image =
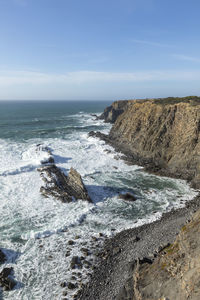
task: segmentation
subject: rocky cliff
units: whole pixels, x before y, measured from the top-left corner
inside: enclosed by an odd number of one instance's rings
[[[99,119],[103,119],[106,122],[114,123],[118,117],[120,115],[126,110],[128,106],[131,101],[123,100],[125,101],[120,100],[122,101],[116,101],[112,103],[113,104],[105,108],[104,112],[99,116]]]
[[[200,210],[193,217],[192,221],[183,226],[174,243],[162,250],[154,262],[140,264],[139,261],[136,265],[133,274],[133,300],[150,300],[173,299],[182,300],[191,299],[196,300],[200,299],[200,238],[199,240],[200,232]]]
[[[122,231],[106,242],[104,250],[101,255],[101,263],[89,283],[82,292],[80,299],[89,300],[170,300],[184,300],[188,299],[195,300],[200,299],[200,237],[200,196],[197,196],[184,207],[164,214],[160,220],[140,227]],[[119,151],[124,152],[126,158],[137,164],[144,166],[147,170],[170,176],[184,178],[192,182],[194,186],[200,187],[200,97],[187,97],[183,98],[175,98],[136,100],[129,101],[124,104],[123,113],[120,108],[116,114],[116,101],[104,112],[105,121],[115,122],[109,135],[92,131],[88,135],[97,137],[112,145]],[[115,118],[111,117],[114,110]],[[111,115],[108,119],[108,110]]]
[[[133,162],[145,166],[147,170],[154,172],[158,172],[159,174],[181,178],[191,181],[194,187],[200,187],[200,98],[196,97],[189,97],[185,98],[169,98],[161,99],[139,100],[126,101],[124,105],[119,100],[119,113],[115,113],[116,119],[109,135],[109,140],[116,148],[129,156]],[[115,101],[113,107],[118,107]],[[124,107],[123,113],[121,107]],[[112,111],[109,107],[110,113]]]

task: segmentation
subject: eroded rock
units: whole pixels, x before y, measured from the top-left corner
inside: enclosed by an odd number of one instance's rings
[[[49,165],[45,165],[45,166],[38,169],[39,172],[40,170],[42,180],[44,181],[45,185],[41,187],[40,191],[43,195],[47,197],[52,196],[60,200],[65,203],[67,202],[71,202],[78,199],[85,200],[89,202],[92,202],[91,198],[90,198],[86,189],[83,183],[81,176],[75,169],[71,168],[69,173],[67,177],[55,164],[51,164]]]

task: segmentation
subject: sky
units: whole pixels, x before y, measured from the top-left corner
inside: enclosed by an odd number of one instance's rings
[[[0,0],[0,100],[108,100],[142,98],[195,95],[200,95],[200,0],[194,0],[94,0]]]

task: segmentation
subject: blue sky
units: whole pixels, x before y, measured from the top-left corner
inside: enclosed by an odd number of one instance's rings
[[[200,95],[200,0],[169,0],[165,1],[159,0],[0,0],[0,99],[36,99],[71,100],[76,99],[105,100],[173,96]]]

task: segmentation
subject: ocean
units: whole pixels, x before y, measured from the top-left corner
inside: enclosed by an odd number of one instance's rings
[[[1,101],[0,106],[0,246],[7,255],[7,262],[0,266],[0,271],[6,266],[12,266],[14,270],[14,277],[17,282],[16,288],[9,292],[0,292],[0,298],[16,300],[64,299],[62,283],[71,280],[72,274],[70,263],[73,256],[81,256],[80,247],[90,248],[92,239],[99,238],[99,232],[106,236],[112,236],[122,230],[135,227],[155,220],[161,217],[163,213],[183,206],[196,195],[196,191],[190,188],[185,181],[152,175],[144,172],[142,168],[136,165],[132,166],[123,161],[121,153],[116,153],[112,147],[105,144],[105,142],[93,137],[88,137],[88,132],[97,130],[105,133],[109,132],[111,125],[95,118],[92,114],[99,114],[112,102],[98,101],[71,101],[67,102],[55,101],[38,102],[21,101],[11,102]],[[44,198],[40,193],[40,187],[44,184],[36,168],[40,167],[45,155],[43,151],[36,151],[38,143],[51,149],[56,165],[67,174],[71,167],[75,168],[81,175],[91,198],[93,203],[79,200],[71,203],[64,203],[52,198]],[[118,193],[132,192],[138,199],[134,202],[129,202],[118,198]],[[88,282],[88,268],[84,267],[81,269],[72,271],[81,273],[81,282]],[[68,292],[68,298],[71,299],[74,291]],[[74,244],[69,246],[68,242],[73,240]],[[92,264],[93,255],[89,258]],[[70,254],[66,255],[67,250]]]

